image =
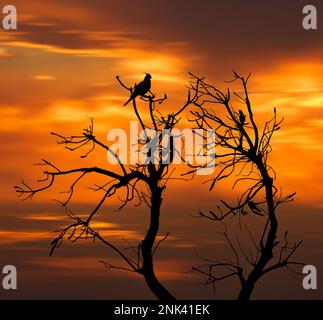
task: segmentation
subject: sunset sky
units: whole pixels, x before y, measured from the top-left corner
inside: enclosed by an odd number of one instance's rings
[[[17,1],[13,3],[18,11],[18,31],[0,30],[0,154],[0,268],[7,264],[16,265],[18,270],[18,290],[9,292],[0,289],[0,298],[49,298],[154,299],[141,277],[117,271],[107,270],[97,260],[117,261],[117,257],[110,251],[97,243],[64,243],[52,258],[48,256],[55,229],[67,223],[65,214],[52,199],[63,196],[58,191],[65,191],[62,181],[53,190],[36,196],[32,201],[22,202],[17,199],[13,188],[23,176],[31,184],[41,177],[40,167],[32,166],[44,157],[65,169],[83,165],[106,164],[106,154],[101,152],[85,160],[80,159],[80,154],[65,151],[49,133],[53,131],[68,134],[78,134],[89,122],[89,117],[95,117],[95,134],[104,141],[110,128],[128,128],[130,120],[135,119],[130,108],[121,107],[127,99],[127,93],[117,82],[114,76],[119,75],[129,84],[140,81],[146,72],[152,73],[152,90],[160,95],[167,93],[169,98],[163,109],[173,111],[186,100],[188,72],[207,77],[208,81],[226,89],[225,80],[231,80],[233,67],[244,75],[251,72],[250,93],[256,119],[261,123],[272,116],[273,107],[277,108],[279,116],[285,117],[282,129],[274,136],[272,153],[269,160],[279,176],[276,184],[288,192],[297,191],[297,201],[282,209],[279,217],[293,239],[305,241],[298,253],[300,260],[318,267],[319,290],[308,292],[301,287],[301,281],[283,270],[262,279],[255,292],[254,298],[323,299],[323,196],[322,192],[323,170],[323,15],[323,1],[312,1],[319,13],[318,30],[305,31],[302,27],[302,9],[309,1],[261,1],[215,0],[129,1],[121,0]],[[227,247],[218,231],[218,225],[192,217],[199,209],[210,210],[221,199],[230,199],[238,197],[225,182],[212,192],[208,192],[208,185],[200,178],[192,183],[175,181],[170,183],[164,194],[160,234],[165,235],[169,230],[170,236],[156,257],[157,273],[165,285],[180,298],[236,298],[236,282],[223,282],[215,292],[203,286],[203,277],[191,272],[191,267],[200,263],[198,254],[210,257],[225,255]],[[136,208],[130,207],[116,213],[117,201],[107,202],[95,226],[118,243],[124,238],[134,242],[140,240],[145,230],[148,212],[146,207]],[[98,198],[84,184],[72,206],[84,212],[93,206]],[[0,8],[7,4],[0,0]],[[88,184],[95,183],[93,177]]]

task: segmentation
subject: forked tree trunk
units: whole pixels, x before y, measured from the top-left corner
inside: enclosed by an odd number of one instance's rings
[[[142,273],[145,279],[147,284],[150,289],[159,300],[168,301],[176,300],[175,298],[158,280],[156,276],[154,271],[153,256],[153,249],[157,234],[159,229],[159,225],[160,211],[162,200],[162,188],[156,185],[150,189],[152,194],[151,198],[150,219],[150,223],[149,228],[144,240],[142,242],[141,249],[143,262]]]
[[[275,244],[277,234],[278,226],[278,222],[276,216],[274,203],[273,188],[273,179],[269,175],[267,170],[264,164],[261,159],[254,161],[262,177],[265,186],[266,200],[269,222],[269,229],[267,235],[265,237],[263,246],[261,249],[261,253],[260,257],[255,265],[241,289],[237,300],[249,300],[256,284],[256,283],[262,275],[264,268],[273,257],[273,251]]]

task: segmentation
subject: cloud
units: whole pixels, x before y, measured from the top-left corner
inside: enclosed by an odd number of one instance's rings
[[[35,80],[42,81],[51,81],[56,79],[56,77],[51,75],[35,75],[31,77]]]

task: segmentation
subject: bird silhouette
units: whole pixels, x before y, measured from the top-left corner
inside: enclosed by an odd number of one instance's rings
[[[151,80],[152,76],[151,75],[147,73],[143,81],[142,81],[138,84],[139,85],[135,84],[134,90],[131,95],[128,101],[124,103],[124,107],[125,106],[130,102],[136,98],[138,96],[145,96],[145,94],[149,92],[151,87]]]
[[[243,112],[241,111],[243,110],[239,110],[239,120],[242,125],[246,124],[245,123],[246,118]]]
[[[242,126],[244,126],[245,125],[246,117],[242,110],[239,110],[239,121]],[[241,148],[243,143],[243,133],[241,129],[240,131],[239,142],[239,146],[237,147]]]

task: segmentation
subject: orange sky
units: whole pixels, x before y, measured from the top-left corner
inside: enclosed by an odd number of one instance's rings
[[[306,233],[301,230],[307,211],[312,220],[307,222],[312,233],[308,243],[315,244],[316,254],[304,253],[321,265],[323,220],[322,214],[323,148],[323,31],[306,32],[300,27],[302,1],[282,5],[277,0],[270,5],[261,5],[256,1],[248,1],[244,8],[239,1],[225,1],[226,5],[207,1],[203,8],[197,2],[180,0],[163,2],[142,1],[142,10],[135,10],[134,3],[127,1],[57,1],[14,1],[18,11],[18,31],[0,31],[0,93],[1,181],[0,244],[4,249],[3,263],[19,263],[26,268],[24,279],[27,287],[38,269],[46,275],[45,269],[48,262],[58,275],[61,269],[66,278],[70,273],[69,253],[84,262],[99,280],[103,267],[94,263],[95,257],[104,255],[104,249],[94,249],[92,244],[76,245],[73,250],[71,245],[49,261],[43,257],[48,253],[52,230],[64,221],[64,215],[51,200],[56,192],[45,193],[28,203],[19,203],[12,188],[22,176],[29,181],[39,177],[39,168],[31,166],[44,157],[66,169],[80,164],[105,161],[105,153],[101,152],[95,158],[80,160],[76,154],[70,153],[55,144],[55,139],[48,133],[52,131],[70,134],[78,133],[88,122],[88,116],[95,117],[95,133],[104,141],[108,128],[127,127],[133,116],[121,106],[127,98],[115,79],[118,74],[129,83],[141,80],[145,71],[153,75],[153,91],[162,95],[167,92],[169,99],[164,109],[174,110],[186,97],[187,71],[208,77],[210,81],[224,88],[233,67],[243,73],[251,72],[250,93],[257,119],[260,123],[271,117],[273,108],[277,107],[279,115],[286,117],[282,128],[274,138],[270,161],[278,174],[278,185],[283,185],[286,191],[297,191],[298,200],[289,211],[300,213],[294,223],[296,234],[306,238]],[[210,209],[220,197],[232,197],[229,184],[223,183],[218,193],[208,193],[207,185],[201,186],[202,177],[192,184],[178,183],[167,191],[162,231],[167,232],[168,228],[179,234],[170,239],[160,259],[160,275],[185,297],[184,285],[171,283],[176,277],[187,278],[185,272],[197,261],[201,240],[221,246],[221,239],[203,238],[203,222],[194,236],[189,237],[185,231],[192,232],[190,216],[197,208]],[[100,228],[118,241],[125,236],[138,241],[145,229],[141,222],[145,220],[145,207],[137,218],[128,216],[127,211],[118,217],[113,213],[112,222],[104,216],[98,222]],[[95,203],[96,197],[84,189],[74,202],[83,208]],[[195,289],[201,278],[192,274],[187,282]],[[139,286],[143,297],[151,297],[146,288],[134,280],[132,286]],[[113,292],[101,290],[92,296],[112,296]],[[51,285],[40,284],[39,290],[46,293]],[[35,296],[39,294],[26,289],[22,296]],[[183,249],[182,259],[175,259],[178,247]],[[26,251],[38,251],[28,258]],[[214,297],[207,290],[202,297]],[[80,278],[86,271],[77,269]],[[109,271],[107,282],[114,277]],[[295,296],[305,297],[300,290]],[[200,195],[191,189],[200,188]],[[269,296],[273,291],[260,293]],[[65,296],[73,298],[73,291]],[[116,278],[123,276],[117,272]]]

